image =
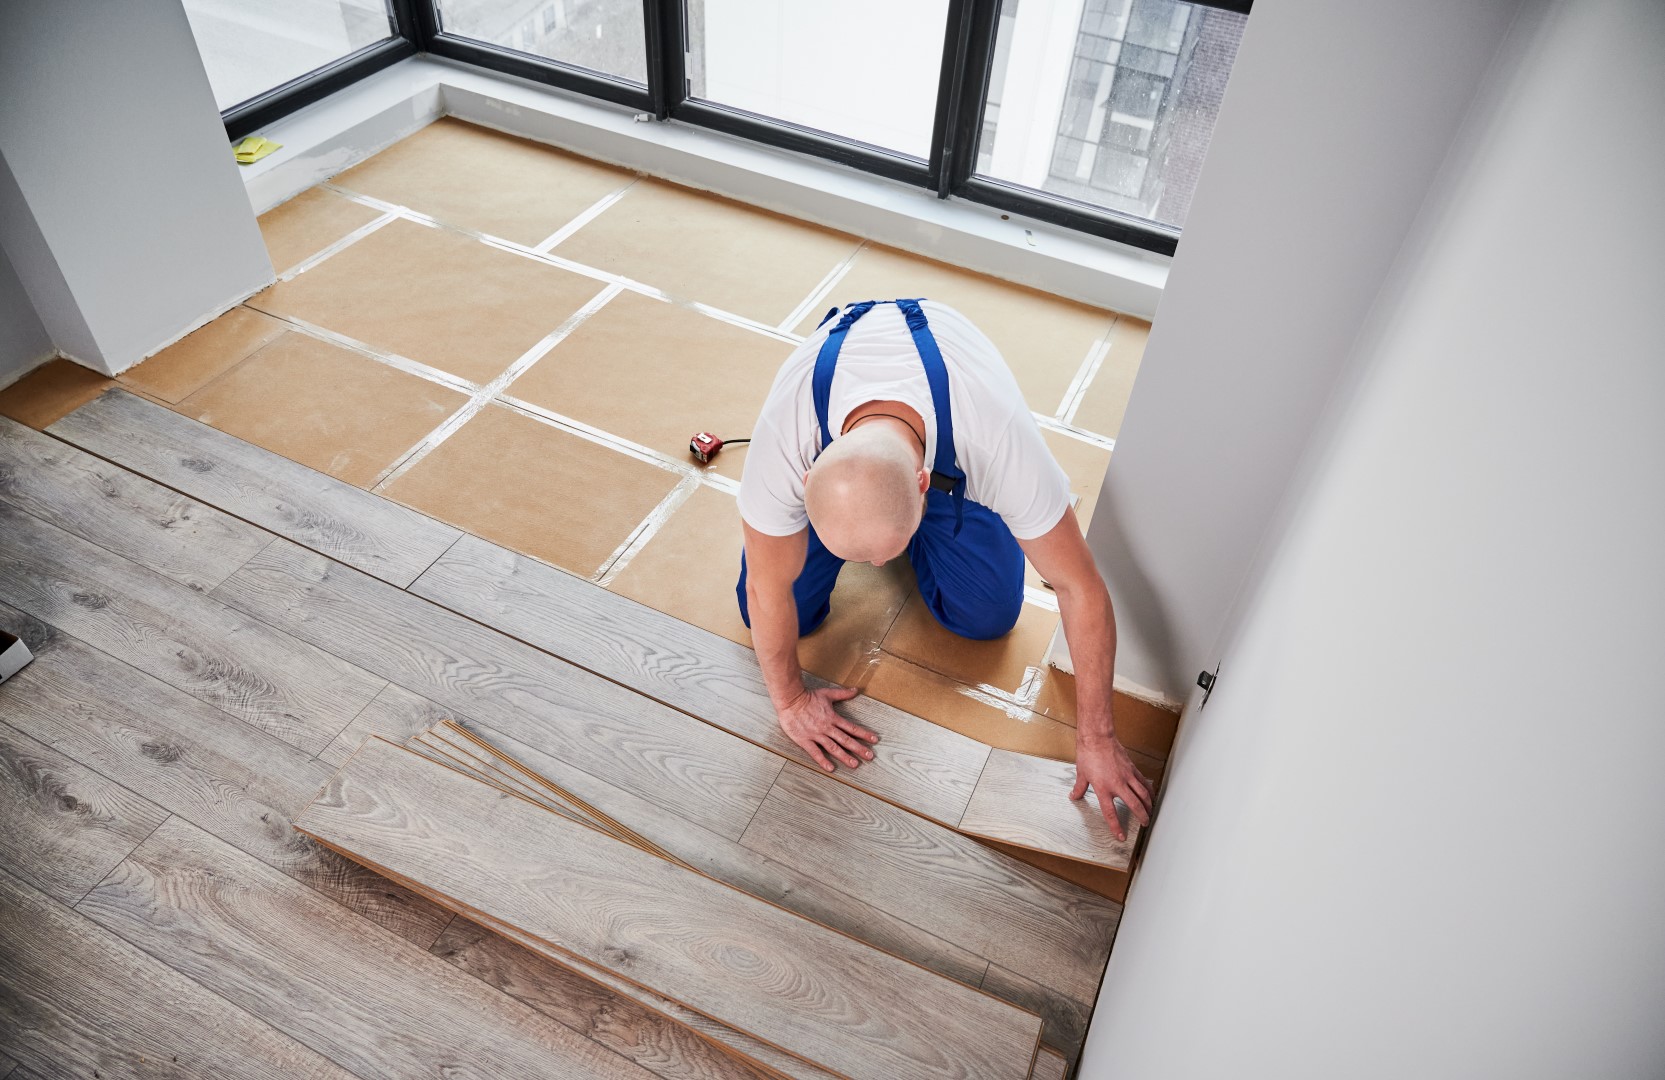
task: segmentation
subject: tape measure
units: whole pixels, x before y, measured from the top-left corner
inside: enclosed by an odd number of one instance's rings
[[[750,443],[750,438],[724,440],[709,432],[698,432],[691,437],[689,446],[691,454],[703,463],[709,462],[724,446]]]

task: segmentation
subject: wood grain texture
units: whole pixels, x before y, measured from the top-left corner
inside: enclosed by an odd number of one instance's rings
[[[0,417],[0,499],[128,559],[134,560],[199,591],[211,589],[272,539],[269,533],[13,421]]]
[[[711,727],[445,609],[313,553],[279,542],[258,555],[212,593],[259,619],[338,653],[358,666],[495,728],[642,797],[670,802],[699,823],[733,839],[739,836],[782,764],[779,759],[758,748],[739,743]]]
[[[342,769],[296,822],[298,828],[364,861],[386,868],[673,1000],[845,1076],[1026,1077],[1038,1042],[1039,1018],[718,883],[688,872],[444,769],[392,744],[373,739]]]
[[[62,903],[73,904],[166,818],[168,812],[4,723],[0,723],[0,867]]]
[[[694,1035],[751,1070],[777,1080],[839,1080],[830,1073],[754,1038],[623,978],[609,970],[593,965],[521,930],[459,904],[460,917],[490,931],[507,941],[567,970],[603,990],[631,1002]]]
[[[73,911],[6,874],[0,877],[0,1051],[28,1076],[45,1078],[134,1077],[270,1080],[354,1080],[351,1074],[278,1032]]]
[[[935,826],[889,804],[847,786],[827,784],[813,771],[791,766],[781,774],[740,843],[814,877],[838,881],[842,888],[872,903],[902,904],[919,926],[1080,1001],[1090,1002],[1096,994],[1121,906],[989,849],[970,838]],[[864,858],[856,869],[845,856],[859,838]]]
[[[455,919],[431,949],[435,954],[473,976],[615,1052],[664,1080],[766,1080],[768,1074],[721,1051],[683,1026],[638,1003],[463,918]]]
[[[1031,1073],[1031,1080],[1065,1080],[1068,1072],[1069,1064],[1064,1055],[1044,1046],[1037,1057]]]
[[[172,818],[78,905],[83,914],[238,1006],[264,1018],[287,1035],[362,1076],[436,1077],[559,1076],[619,1080],[644,1077],[648,1074],[617,1055],[459,971],[432,954],[379,929],[187,823]]]
[[[1064,797],[1075,782],[1074,764],[993,749],[958,827],[964,832],[1116,869],[1128,868],[1140,827],[1119,801],[1115,804],[1127,837],[1118,841],[1103,818],[1097,793],[1090,789],[1079,802]]]
[[[460,535],[458,530],[125,392],[111,391],[53,424],[48,432],[178,491],[397,585],[406,586]]]
[[[333,766],[339,766],[351,757],[369,736],[379,735],[395,742],[404,742],[421,731],[455,716],[456,712],[411,692],[396,684],[388,683],[366,707],[316,757]]]
[[[841,839],[836,853],[845,868],[839,875],[825,878],[803,873],[688,820],[673,803],[660,804],[625,792],[503,734],[468,721],[477,733],[593,806],[656,843],[703,874],[968,985],[979,985],[989,962],[972,951],[916,927],[905,897],[876,897],[873,903],[855,898],[839,886],[851,866],[865,865],[868,859],[856,834]],[[919,872],[930,877],[933,868],[923,865]]]
[[[1042,1043],[1064,1053],[1069,1063],[1073,1064],[1080,1054],[1096,1000],[1096,994],[1084,1000],[1073,999],[1050,986],[1026,978],[998,965],[991,964],[981,986],[984,990],[1040,1015],[1043,1020]]]
[[[791,760],[809,764],[808,756],[780,730],[752,650],[531,559],[474,537],[464,537],[412,586],[412,591],[708,722]],[[870,699],[856,698],[844,708],[847,715],[881,734],[874,762],[835,774],[842,780],[945,824],[957,824],[989,749],[980,743]]]
[[[442,910],[293,833],[288,821],[327,781],[330,770],[295,747],[239,721],[7,606],[0,605],[0,626],[26,639],[37,659],[0,687],[0,713],[11,726],[171,813],[189,821],[425,948],[436,938],[449,916]]]
[[[46,621],[133,666],[312,754],[322,749],[379,691],[386,682],[192,589],[0,502],[0,600]]]

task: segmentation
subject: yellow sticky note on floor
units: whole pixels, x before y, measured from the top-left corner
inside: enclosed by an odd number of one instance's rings
[[[248,136],[235,146],[235,155],[237,162],[241,165],[247,165],[258,161],[281,148],[281,144],[273,142],[261,136]]]

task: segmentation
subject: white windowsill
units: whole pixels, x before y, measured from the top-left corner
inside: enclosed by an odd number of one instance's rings
[[[281,150],[241,172],[256,214],[347,168],[446,114],[844,231],[1061,296],[1149,319],[1154,313],[1168,272],[1168,257],[1018,217],[1003,220],[1001,211],[960,200],[939,200],[928,192],[829,163],[677,122],[637,122],[629,110],[499,74],[430,57],[417,57],[400,63],[288,117],[260,133],[283,145]]]

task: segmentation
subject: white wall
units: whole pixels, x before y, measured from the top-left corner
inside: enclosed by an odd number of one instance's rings
[[[1658,312],[1665,285],[1665,133],[1657,119],[1665,91],[1665,7],[1654,0],[1568,0],[1526,8],[1509,41],[1362,346],[1358,378],[1337,401],[1264,573],[1248,592],[1211,703],[1186,720],[1144,866],[1130,898],[1083,1059],[1087,1080],[1241,1078],[1652,1078],[1665,1077],[1665,708],[1657,675],[1665,645],[1665,386]],[[1323,328],[1291,325],[1295,345]]]
[[[1181,700],[1199,670],[1214,667],[1214,647],[1227,611],[1368,309],[1517,4],[1515,0],[1411,0],[1390,4],[1350,4],[1311,0],[1267,0],[1256,5],[1245,35],[1088,538],[1112,589],[1121,635],[1117,671],[1134,682]]]
[[[0,8],[0,152],[6,167],[0,181],[0,235],[44,325],[59,350],[108,374],[121,371],[272,279],[272,270],[228,147],[205,72],[179,0],[115,4],[89,0],[10,0]]]
[[[0,248],[0,389],[6,386],[54,353],[54,347],[39,319],[25,290],[4,250]]]

